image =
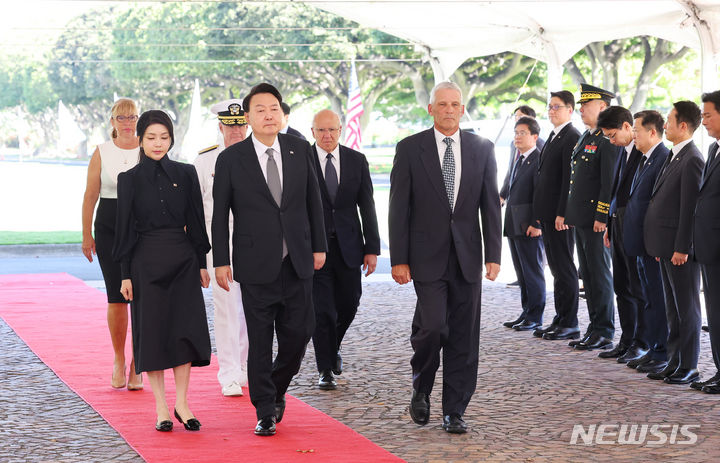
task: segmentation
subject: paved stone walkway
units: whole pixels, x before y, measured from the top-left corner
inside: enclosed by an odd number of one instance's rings
[[[543,341],[502,327],[500,322],[517,316],[519,291],[498,283],[485,283],[483,295],[483,315],[478,389],[465,415],[471,430],[467,435],[447,435],[441,428],[441,373],[432,396],[431,422],[423,428],[411,423],[408,410],[411,385],[409,332],[415,300],[412,286],[399,287],[393,283],[366,283],[360,310],[343,346],[345,369],[336,391],[318,391],[312,343],[300,373],[291,386],[290,393],[344,423],[395,454],[411,462],[550,461],[555,462],[612,460],[616,462],[663,461],[720,462],[720,437],[716,432],[720,398],[690,390],[687,386],[673,386],[651,380],[611,360],[597,359],[596,353],[572,351],[564,342]],[[3,347],[0,351],[0,462],[35,462],[142,461],[111,427],[56,377],[0,319]],[[575,425],[663,425],[667,440],[671,440],[672,425],[700,425],[689,430],[697,435],[697,442],[691,445],[671,444],[652,445],[647,442],[659,440],[651,434],[643,445],[597,445],[569,444]],[[707,333],[702,333],[700,367],[705,376],[714,374]],[[585,303],[580,303],[581,326],[587,323]],[[688,438],[676,431],[676,443]],[[555,310],[550,305],[546,311],[548,320]],[[211,328],[213,310],[208,306]]]

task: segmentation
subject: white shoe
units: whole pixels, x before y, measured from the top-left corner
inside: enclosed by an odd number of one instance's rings
[[[222,387],[222,394],[225,396],[243,396],[242,386],[236,382],[232,382],[231,384]]]

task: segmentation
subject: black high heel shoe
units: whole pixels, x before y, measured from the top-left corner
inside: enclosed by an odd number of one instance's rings
[[[164,420],[156,424],[155,428],[157,431],[164,432],[168,432],[172,431],[173,427],[173,425],[172,421],[168,420]]]
[[[174,409],[174,415],[179,422],[183,424],[186,430],[191,431],[200,431],[201,424],[196,418],[192,418],[185,422],[181,418],[176,409]]]

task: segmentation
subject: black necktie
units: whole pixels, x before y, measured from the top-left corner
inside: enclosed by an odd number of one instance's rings
[[[552,130],[548,139],[545,144],[548,145],[551,143],[555,136],[555,132],[553,129],[553,132]]]
[[[337,172],[332,162],[333,156],[331,153],[328,153],[326,157],[325,174],[325,179],[328,193],[333,204],[335,201],[339,183],[338,181]]]
[[[524,158],[525,157],[521,154],[516,161],[513,167],[510,180],[510,186],[511,188],[516,178],[519,168],[519,167],[522,163]]]
[[[715,160],[717,156],[718,148],[718,143],[713,143],[710,148],[710,152],[708,156],[708,158],[703,170],[703,182],[707,176],[707,172],[709,172],[711,165]]]

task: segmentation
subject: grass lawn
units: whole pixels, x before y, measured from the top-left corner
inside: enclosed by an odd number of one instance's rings
[[[0,231],[0,245],[38,244],[58,244],[81,243],[83,234],[79,231]]]

